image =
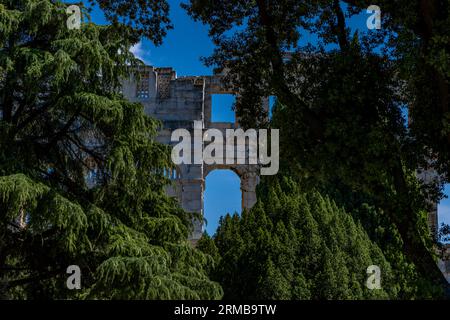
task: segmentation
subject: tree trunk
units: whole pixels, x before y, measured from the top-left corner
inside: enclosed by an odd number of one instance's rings
[[[399,201],[396,206],[397,212],[389,210],[390,217],[398,229],[403,241],[404,251],[406,255],[416,266],[421,276],[426,277],[434,284],[443,288],[445,297],[450,298],[450,285],[445,278],[438,266],[431,253],[426,246],[420,234],[417,229],[417,223],[418,221],[416,211],[411,204],[408,187],[405,178],[403,169],[401,164],[401,160],[398,158],[395,166],[391,169],[395,188]]]

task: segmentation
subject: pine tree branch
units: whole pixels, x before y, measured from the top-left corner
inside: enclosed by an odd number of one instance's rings
[[[3,284],[7,290],[18,286],[24,285],[30,283],[35,283],[43,280],[47,280],[52,278],[64,272],[64,269],[58,269],[60,270],[56,270],[42,274],[38,276],[24,278],[16,280],[8,281],[1,283],[0,282],[0,286]]]
[[[77,118],[78,118],[79,114],[81,111],[81,107],[78,107],[77,111],[76,111],[59,132],[57,132],[47,144],[47,145],[51,150],[57,141],[58,142],[65,134],[66,136],[67,132],[74,123]]]

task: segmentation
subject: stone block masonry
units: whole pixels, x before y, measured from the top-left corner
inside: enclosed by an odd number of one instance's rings
[[[222,75],[182,77],[178,78],[175,71],[171,68],[157,68],[150,66],[145,66],[140,71],[140,79],[131,78],[123,82],[122,92],[127,99],[134,102],[139,102],[144,105],[146,114],[162,121],[163,127],[157,138],[160,143],[171,145],[171,134],[173,130],[184,128],[193,133],[194,121],[201,121],[203,129],[218,129],[222,130],[226,128],[235,129],[239,127],[239,123],[215,123],[211,121],[212,109],[212,94],[237,94],[222,86]],[[242,209],[251,209],[257,201],[256,194],[256,188],[259,182],[259,174],[260,170],[258,165],[249,165],[247,160],[246,164],[224,164],[218,165],[196,164],[189,165],[183,164],[177,167],[176,172],[170,175],[174,183],[167,188],[168,195],[176,197],[184,209],[189,212],[197,212],[203,215],[204,203],[205,178],[212,171],[218,169],[229,169],[233,171],[241,178]],[[203,221],[194,221],[194,230],[189,238],[194,244],[203,235]],[[269,107],[268,98],[261,102],[267,111]]]

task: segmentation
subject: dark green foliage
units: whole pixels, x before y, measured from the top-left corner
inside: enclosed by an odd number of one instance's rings
[[[216,263],[220,260],[220,257],[217,246],[216,246],[213,238],[212,238],[205,232],[199,241],[197,242],[196,247],[198,249],[206,254],[210,255]]]
[[[417,154],[433,154],[433,166],[441,172],[447,181],[449,180],[450,164],[450,135],[449,126],[450,78],[450,2],[446,0],[399,0],[395,1],[381,0],[376,3],[382,9],[383,19],[383,29],[386,41],[397,67],[399,78],[405,81],[405,88],[404,93],[408,100],[410,116],[413,121],[410,123],[411,133],[414,138]],[[344,0],[354,9],[365,8],[374,3],[369,0]]]
[[[142,0],[138,1],[122,0],[89,0],[90,4],[97,3],[105,14],[106,18],[114,24],[123,23],[132,28],[138,33],[145,36],[157,45],[163,44],[161,43],[168,30],[172,29],[169,17],[169,10],[170,6],[166,0]]]
[[[450,287],[437,266],[432,242],[424,224],[424,214],[429,208],[426,200],[437,201],[442,196],[439,191],[443,182],[447,181],[449,137],[447,122],[449,106],[449,2],[437,0],[421,1],[378,1],[383,16],[382,30],[359,30],[353,33],[349,27],[349,17],[366,10],[373,2],[360,0],[282,1],[276,0],[234,1],[218,4],[213,1],[192,0],[185,7],[192,17],[206,23],[216,46],[214,53],[205,62],[220,69],[226,68],[228,84],[238,90],[240,95],[235,107],[242,124],[247,127],[271,125],[281,131],[281,157],[285,174],[299,178],[303,185],[319,189],[337,200],[351,212],[365,203],[376,208],[375,215],[383,213],[385,217],[362,222],[372,236],[378,227],[395,230],[401,239],[395,250],[402,250],[408,262],[412,262],[431,287],[440,286],[450,297]],[[443,174],[443,180],[424,184],[416,180],[415,169],[430,165],[427,160]],[[268,125],[265,112],[261,107],[261,98],[275,95],[279,103],[274,113],[273,122]],[[301,39],[306,33],[316,36],[318,40],[301,47]],[[409,127],[401,115],[407,109],[413,121]]]
[[[393,276],[394,274],[379,247],[371,241],[360,224],[354,222],[351,216],[327,197],[323,197],[317,192],[304,193],[292,179],[265,181],[259,193],[260,202],[251,210],[243,213],[241,217],[228,215],[222,218],[215,240],[222,258],[214,275],[224,288],[226,299],[364,299],[397,298],[400,287]],[[382,290],[370,290],[366,287],[367,269],[370,265],[378,265],[382,271]]]
[[[267,117],[259,105],[262,97],[277,95],[278,103],[272,125],[280,128],[283,173],[291,178],[263,182],[257,207],[241,216],[226,216],[213,240],[205,236],[194,250],[186,241],[193,217],[164,195],[164,171],[171,166],[166,147],[154,142],[158,123],[144,115],[143,106],[126,101],[119,93],[120,81],[140,65],[128,51],[144,34],[157,45],[170,27],[167,1],[91,0],[103,9],[112,26],[83,25],[81,30],[67,30],[65,4],[49,0],[0,0],[0,296],[10,298],[218,299],[223,295],[220,286],[207,278],[208,273],[223,284],[226,298],[307,299],[426,298],[441,296],[435,285],[449,289],[436,265],[425,223],[426,198],[439,199],[439,184],[424,186],[415,179],[414,170],[431,158],[447,182],[449,162],[449,1],[436,0],[377,1],[383,12],[383,31],[351,34],[346,24],[346,16],[365,9],[372,2],[363,0],[345,0],[346,8],[337,0],[305,1],[224,1],[192,0],[185,6],[192,16],[208,24],[217,49],[207,63],[230,70],[227,77],[241,94],[235,106],[244,126],[265,126]],[[71,292],[65,288],[66,267],[75,263],[82,268],[82,291]],[[378,264],[383,271],[382,290],[369,291],[364,285],[367,265]],[[318,35],[318,45],[299,49],[298,42],[305,31]],[[405,105],[414,121],[408,129],[400,115]]]
[[[0,5],[0,125],[0,274],[1,296],[8,298],[185,299],[202,299],[221,298],[221,287],[205,276],[211,259],[186,242],[193,216],[181,210],[175,200],[165,196],[164,188],[168,181],[164,176],[164,169],[171,167],[168,149],[154,140],[159,123],[145,115],[143,105],[127,102],[119,92],[121,78],[128,77],[139,64],[128,50],[139,38],[131,29],[118,24],[107,26],[84,24],[80,30],[68,30],[66,23],[68,16],[62,3],[46,0],[1,0]],[[82,271],[82,291],[71,291],[66,288],[66,268],[70,265],[79,265]]]
[[[196,248],[201,251],[207,255],[211,258],[211,260],[208,266],[208,274],[213,274],[215,269],[219,263],[221,259],[221,257],[218,249],[213,238],[212,238],[205,232],[197,243]]]

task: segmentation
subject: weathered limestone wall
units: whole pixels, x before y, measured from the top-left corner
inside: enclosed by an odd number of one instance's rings
[[[216,128],[224,132],[225,128],[232,129],[239,127],[238,123],[215,123],[211,121],[212,107],[212,95],[233,93],[223,88],[220,75],[214,76],[184,77],[177,78],[176,73],[170,68],[156,68],[148,66],[140,70],[141,78],[124,81],[122,91],[125,96],[131,101],[143,103],[147,114],[162,121],[163,127],[157,139],[162,143],[172,145],[171,138],[171,132],[176,129],[183,128],[189,130],[193,137],[194,121],[200,121],[204,130],[212,128]],[[205,179],[208,173],[216,169],[230,169],[237,173],[241,180],[242,202],[242,208],[249,209],[256,203],[256,187],[259,182],[259,167],[255,165],[217,165],[194,164],[178,166],[177,171],[169,174],[174,182],[173,186],[167,188],[167,193],[177,198],[185,210],[189,212],[198,212],[203,214],[204,202],[203,194],[205,189]],[[195,221],[191,239],[194,243],[200,238],[203,232],[203,221]],[[263,102],[265,108],[268,108],[268,100]]]

